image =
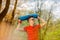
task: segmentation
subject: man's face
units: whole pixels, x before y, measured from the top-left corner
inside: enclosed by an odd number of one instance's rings
[[[29,17],[29,22],[30,24],[34,24],[34,20],[35,21],[33,17],[31,17],[30,19]]]

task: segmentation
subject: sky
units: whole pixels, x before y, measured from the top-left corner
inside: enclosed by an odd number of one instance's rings
[[[53,5],[53,11],[52,11],[56,19],[57,17],[57,19],[60,18],[60,0],[43,0],[45,1],[41,1],[44,2],[44,5],[42,7],[43,11],[45,9],[50,10],[52,3]],[[39,2],[40,5],[41,3],[42,2],[38,0],[28,0],[26,3],[25,0],[20,0],[18,1],[19,3],[17,9],[22,10],[23,9],[28,10],[32,10],[36,11],[37,10],[36,6],[37,4],[35,3]],[[19,1],[23,2],[20,6],[20,2]],[[39,5],[38,9],[40,7]]]
[[[60,18],[60,0],[47,0],[43,2],[45,3],[44,4],[42,9],[46,9],[49,10],[50,9],[52,4],[54,4],[53,9],[54,7],[53,11],[53,15],[54,14],[56,18]],[[33,0],[29,1],[25,3],[20,6],[22,8],[26,8],[26,10],[36,10],[35,5],[36,7],[36,1],[31,1]],[[55,2],[57,3],[54,3]]]

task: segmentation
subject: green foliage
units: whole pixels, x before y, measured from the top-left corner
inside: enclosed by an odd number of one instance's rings
[[[45,37],[43,36],[44,37],[44,40],[60,40],[60,21],[57,20],[53,23],[53,25],[51,25],[49,24],[50,26],[48,27],[48,30],[46,31],[46,34]],[[44,30],[42,29],[42,34]],[[55,25],[54,25],[55,24]],[[45,28],[44,28],[45,29]],[[42,35],[43,35],[43,34]]]

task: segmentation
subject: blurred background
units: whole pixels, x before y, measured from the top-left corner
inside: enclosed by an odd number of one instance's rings
[[[18,17],[21,16],[27,15],[30,14],[36,13],[47,22],[46,26],[40,29],[39,32],[39,36],[40,40],[60,40],[60,0],[0,0],[0,40],[27,40],[27,36],[26,32],[19,31],[15,30],[17,26],[18,22]],[[21,26],[20,29],[23,28],[25,28],[23,27],[28,25],[28,22],[26,21],[24,21]],[[37,19],[35,23],[40,23]]]

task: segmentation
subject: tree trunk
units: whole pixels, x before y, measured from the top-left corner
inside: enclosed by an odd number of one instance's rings
[[[15,19],[14,18],[14,14],[16,9],[17,4],[17,0],[15,2],[14,8],[12,13],[12,17],[11,20]]]
[[[0,14],[0,24],[7,13],[9,8],[10,2],[10,0],[6,0],[6,4],[5,8]]]
[[[1,10],[2,0],[0,0],[0,12]]]
[[[40,18],[42,14],[42,10],[41,9],[43,4],[42,0],[39,0],[42,2],[40,6],[41,7],[37,9],[40,10],[38,12]],[[39,29],[39,40],[42,40],[41,29]],[[40,20],[38,20],[38,21],[40,25]],[[39,7],[39,2],[38,5]]]

